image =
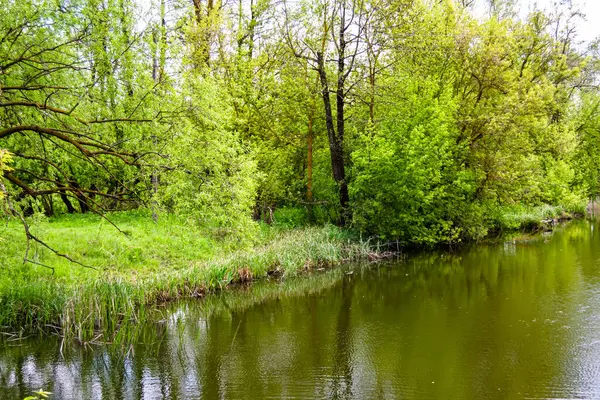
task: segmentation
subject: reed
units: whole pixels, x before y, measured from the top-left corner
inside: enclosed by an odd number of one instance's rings
[[[24,244],[17,223],[9,221],[1,232],[3,246],[0,261],[7,272],[0,277],[0,328],[12,335],[55,333],[82,343],[119,342],[154,313],[150,312],[157,304],[183,298],[197,298],[226,289],[236,284],[274,276],[284,278],[315,269],[328,268],[346,261],[366,257],[372,252],[366,243],[354,240],[345,232],[331,225],[293,229],[261,227],[256,240],[249,245],[236,245],[226,240],[213,239],[205,232],[190,227],[183,221],[171,220],[155,226],[147,216],[120,214],[113,216],[126,235],[114,230],[101,220],[86,216],[37,221],[34,225],[36,231],[66,254],[98,269],[83,268],[56,257],[40,248],[35,249],[38,261],[55,270],[30,264],[24,265],[20,259]]]
[[[140,324],[157,314],[153,311],[159,304],[183,298],[202,298],[238,284],[271,277],[282,279],[316,269],[325,269],[352,260],[379,258],[390,246],[375,247],[332,225],[298,227],[257,225],[249,240],[218,237],[211,230],[195,228],[189,221],[167,216],[155,224],[148,214],[133,212],[110,215],[122,232],[118,231],[98,216],[65,216],[55,219],[33,218],[31,225],[36,234],[51,243],[60,251],[96,269],[83,268],[57,256],[38,246],[33,248],[34,260],[49,267],[21,263],[26,244],[18,221],[1,221],[0,230],[0,263],[4,270],[0,277],[0,331],[12,336],[54,333],[86,343],[117,342],[130,337]],[[492,224],[502,231],[536,228],[544,220],[573,215],[562,208],[545,206],[536,208],[514,207],[500,210]]]

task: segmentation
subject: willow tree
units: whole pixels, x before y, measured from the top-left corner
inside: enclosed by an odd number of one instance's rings
[[[4,170],[4,196],[13,202],[12,214],[29,215],[39,206],[48,216],[62,210],[71,213],[92,211],[104,216],[106,210],[139,207],[148,197],[149,180],[143,170],[156,154],[146,141],[147,133],[162,118],[156,107],[146,107],[153,98],[153,85],[148,61],[136,55],[148,48],[143,33],[134,31],[133,5],[124,0],[115,4],[93,1],[59,4],[35,1],[6,4],[4,17],[0,22],[0,147],[9,150],[14,159],[10,170]],[[40,241],[31,234],[23,218],[28,240]]]

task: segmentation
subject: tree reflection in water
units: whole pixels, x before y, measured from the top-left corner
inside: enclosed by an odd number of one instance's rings
[[[40,388],[53,392],[53,398],[117,399],[262,398],[414,398],[600,397],[600,374],[596,361],[600,356],[600,242],[588,222],[576,222],[549,237],[518,238],[505,243],[472,246],[453,253],[435,252],[411,257],[405,262],[348,267],[287,281],[282,284],[266,282],[199,302],[184,302],[168,306],[166,321],[143,327],[134,346],[108,346],[89,349],[69,345],[61,356],[58,338],[30,339],[20,342],[3,342],[0,347],[0,388],[3,398],[21,398]]]

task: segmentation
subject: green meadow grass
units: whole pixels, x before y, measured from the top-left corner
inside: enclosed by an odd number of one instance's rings
[[[0,279],[0,326],[6,332],[25,334],[54,332],[86,342],[92,340],[117,341],[126,325],[144,320],[148,306],[180,298],[203,297],[208,293],[223,289],[234,283],[264,278],[271,275],[290,276],[315,267],[329,266],[367,255],[369,250],[366,244],[352,241],[345,232],[331,225],[295,229],[259,226],[249,244],[226,238],[217,239],[209,232],[195,228],[192,223],[173,217],[165,217],[155,224],[149,215],[141,213],[117,213],[108,216],[122,232],[96,215],[72,215],[51,219],[31,219],[32,232],[60,252],[94,269],[82,267],[56,255],[39,245],[32,245],[30,258],[53,269],[29,263],[23,264],[26,243],[22,227],[16,220],[3,220],[0,229],[0,264],[4,267]]]

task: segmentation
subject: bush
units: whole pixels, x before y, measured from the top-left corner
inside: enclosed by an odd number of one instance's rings
[[[450,94],[434,95],[440,91],[433,85],[426,89],[416,89],[409,95],[409,99],[390,111],[378,132],[371,137],[366,137],[360,147],[354,154],[355,178],[350,187],[354,202],[354,224],[359,230],[386,240],[399,240],[403,243],[431,245],[441,242],[459,241],[464,234],[477,235],[480,230],[480,218],[469,221],[472,209],[469,202],[473,195],[473,175],[461,165],[463,149],[457,143],[459,134],[453,117],[455,108]],[[467,224],[474,224],[474,230]]]

